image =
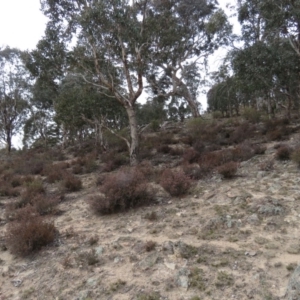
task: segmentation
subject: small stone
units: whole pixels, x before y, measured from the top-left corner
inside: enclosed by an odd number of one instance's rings
[[[22,285],[22,280],[20,279],[14,279],[13,281],[12,279],[12,284],[16,287],[18,287]]]
[[[176,264],[174,263],[165,261],[164,264],[166,267],[172,270],[175,270],[176,268]]]
[[[196,195],[194,195],[194,198],[197,199],[199,197]]]
[[[257,252],[255,251],[251,251],[247,254],[252,257],[253,257],[257,255]]]

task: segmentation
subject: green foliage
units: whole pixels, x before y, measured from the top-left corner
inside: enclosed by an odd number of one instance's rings
[[[243,115],[245,119],[253,123],[257,123],[259,122],[261,117],[261,113],[257,110],[253,108],[249,107],[246,107],[243,112]]]

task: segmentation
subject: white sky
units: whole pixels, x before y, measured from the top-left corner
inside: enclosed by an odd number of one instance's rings
[[[43,35],[47,20],[40,10],[40,0],[0,0],[0,46],[5,46],[16,47],[22,50],[33,49]]]
[[[15,47],[24,50],[29,50],[33,49],[44,34],[44,32],[47,20],[40,10],[40,0],[0,0],[0,47],[6,46]],[[210,69],[215,71],[219,67],[225,54],[224,50],[222,51],[218,51],[215,56],[210,59]],[[199,99],[204,109],[206,109],[206,95],[202,94]],[[219,0],[220,5],[224,10],[229,0]]]

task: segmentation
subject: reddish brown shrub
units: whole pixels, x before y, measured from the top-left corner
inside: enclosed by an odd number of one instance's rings
[[[0,181],[0,196],[11,197],[15,197],[19,196],[20,193],[19,190],[13,187],[12,187],[11,183],[10,183],[6,181]]]
[[[27,184],[25,191],[22,193],[21,198],[16,204],[15,208],[22,208],[31,203],[32,200],[37,196],[45,193],[45,189],[44,189],[42,181],[38,180],[36,180]]]
[[[40,194],[40,195],[35,196],[30,203],[36,210],[40,215],[42,215],[53,214],[57,212],[56,207],[61,200],[61,197],[59,196],[52,195],[51,197],[49,196],[44,195]]]
[[[204,167],[205,165],[205,169],[208,169],[212,171],[214,168],[224,163],[224,155],[225,153],[221,151],[213,151],[215,152],[204,153],[199,160],[199,165]]]
[[[238,167],[238,164],[235,162],[229,162],[217,168],[217,170],[224,178],[228,179],[232,178],[236,175]]]
[[[109,214],[122,211],[125,211],[129,209],[149,204],[153,201],[153,193],[147,188],[147,184],[145,178],[141,172],[134,168],[126,168],[108,176],[99,190],[105,195],[100,195],[92,197],[89,202],[91,207],[96,213],[103,214]]]
[[[53,223],[49,222],[45,222],[37,213],[32,207],[26,207],[19,210],[18,220],[12,222],[8,224],[7,229],[7,245],[9,250],[14,254],[22,256],[26,256],[41,249],[43,247],[53,242],[55,238],[57,231]]]
[[[201,166],[193,164],[183,164],[182,167],[184,173],[190,178],[194,180],[198,180],[203,178],[207,176],[209,173],[205,167],[203,168],[201,168]]]
[[[53,164],[46,166],[44,171],[44,175],[47,176],[47,182],[52,183],[59,181],[60,181],[63,179],[65,170],[64,165],[61,166],[61,164]]]
[[[108,152],[108,153],[103,154],[101,158],[103,162],[105,162],[104,172],[110,172],[117,169],[118,168],[129,163],[129,160],[127,156],[121,153],[112,152]]]
[[[235,143],[237,144],[249,139],[253,137],[254,136],[254,132],[256,128],[254,125],[251,125],[247,122],[245,122],[243,123],[234,129],[234,130],[230,136],[230,139],[229,139],[231,143]]]
[[[167,154],[171,152],[172,148],[168,145],[161,145],[157,148],[157,152],[160,153]]]
[[[289,160],[291,156],[292,152],[292,149],[286,145],[282,145],[277,151],[275,155],[276,159],[281,160]]]
[[[160,183],[163,188],[170,193],[171,196],[179,196],[183,195],[187,193],[191,186],[191,181],[189,177],[185,175],[183,171],[181,170],[175,171],[169,170],[171,169],[166,169],[162,174],[161,176]]]
[[[254,154],[259,155],[261,155],[265,154],[265,153],[267,149],[267,147],[263,145],[259,145],[259,144],[257,145],[253,145]]]
[[[78,178],[72,174],[68,173],[64,173],[64,178],[62,184],[62,185],[67,191],[72,192],[78,191],[82,189],[82,182],[80,178]]]
[[[254,149],[249,145],[244,143],[237,146],[233,151],[233,155],[232,160],[237,161],[243,161],[248,160],[254,156],[255,154]]]
[[[194,163],[198,161],[200,157],[200,153],[195,150],[192,148],[185,150],[183,156],[183,161],[189,163]]]

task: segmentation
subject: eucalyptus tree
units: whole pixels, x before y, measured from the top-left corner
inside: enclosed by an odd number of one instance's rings
[[[84,82],[78,77],[68,75],[61,83],[58,96],[55,102],[55,109],[56,115],[54,120],[58,123],[63,123],[65,130],[69,133],[67,138],[70,140],[76,140],[76,142],[81,142],[85,133],[92,134],[95,136],[95,145],[104,148],[106,145],[103,136],[103,123],[105,120],[107,127],[116,132],[128,125],[128,120],[125,112],[121,105],[116,101],[111,101],[111,97],[99,93],[99,88]]]
[[[30,94],[29,77],[22,61],[22,52],[18,49],[6,47],[7,48],[0,49],[0,140],[6,144],[7,151],[10,152],[12,147],[12,137],[19,132],[23,125],[26,118],[26,114],[28,107],[28,101]]]
[[[141,95],[144,87],[143,78],[148,63],[147,54],[151,44],[151,37],[154,20],[148,13],[149,1],[145,0],[138,1],[120,0],[41,0],[42,10],[50,20],[48,25],[65,44],[69,50],[75,42],[73,50],[66,54],[72,56],[74,65],[82,70],[79,74],[74,72],[84,81],[98,88],[100,93],[109,97],[114,101],[118,101],[125,109],[128,117],[130,129],[130,140],[126,140],[132,165],[136,163],[139,143],[135,109],[136,102]]]
[[[183,99],[188,105],[193,117],[200,117],[199,106],[197,99],[199,89],[199,85],[203,84],[201,76],[201,71],[205,70],[206,62],[207,57],[222,45],[228,44],[231,31],[231,27],[227,21],[227,18],[223,10],[217,8],[217,2],[213,0],[187,0],[183,1],[179,0],[168,0],[164,1],[152,1],[151,11],[156,20],[155,27],[156,32],[155,41],[152,48],[151,59],[151,69],[148,73],[148,80],[154,95],[174,100],[178,99]]]

